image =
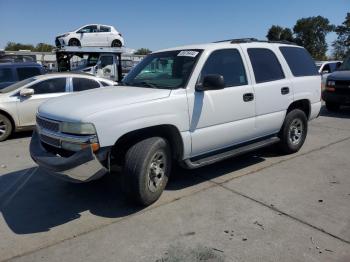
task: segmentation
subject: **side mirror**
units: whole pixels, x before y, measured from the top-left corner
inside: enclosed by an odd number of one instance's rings
[[[222,75],[216,74],[210,74],[204,76],[202,84],[196,86],[196,90],[199,91],[215,90],[222,89],[225,87],[224,77]]]
[[[20,92],[20,96],[27,97],[29,97],[33,95],[34,93],[34,89],[26,88],[22,89]]]

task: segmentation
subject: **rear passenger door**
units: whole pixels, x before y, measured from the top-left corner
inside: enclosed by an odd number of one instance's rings
[[[293,91],[291,82],[282,68],[281,61],[281,55],[272,48],[264,46],[255,45],[254,47],[248,46],[243,46],[246,54],[250,61],[252,76],[254,82],[253,86],[255,94],[256,116],[256,126],[257,136],[261,137],[277,133],[280,129],[284,120],[286,110],[288,106],[293,100]]]
[[[96,81],[92,79],[82,78],[77,77],[73,77],[72,82],[73,88],[73,92],[76,92],[88,90],[101,87],[100,86],[100,84]]]
[[[223,76],[225,83],[225,88],[218,90],[194,91],[194,95],[188,95],[191,115],[190,130],[192,140],[192,156],[194,156],[224,148],[250,140],[254,137],[255,121],[255,109],[254,92],[247,73],[245,61],[242,58],[241,50],[234,48],[226,49],[216,50],[211,53],[204,64],[197,83],[199,86],[205,75],[216,74]]]

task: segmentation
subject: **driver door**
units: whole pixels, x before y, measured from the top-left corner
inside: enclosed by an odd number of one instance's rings
[[[61,77],[45,80],[27,87],[34,90],[34,94],[26,97],[18,95],[18,99],[16,103],[17,110],[20,126],[35,126],[35,117],[39,106],[42,103],[50,98],[51,98],[63,95],[68,93],[69,87],[68,89],[69,82],[69,78]]]
[[[190,127],[190,131],[192,139],[192,157],[213,151],[229,147],[233,145],[248,141],[254,138],[256,134],[255,127],[255,106],[254,91],[246,70],[247,66],[239,49],[232,48],[217,50],[211,53],[202,69],[198,83],[200,84],[205,75],[220,75],[224,77],[225,84],[225,88],[217,90],[197,91],[196,89],[192,95],[188,96],[189,100],[191,116]]]
[[[82,46],[98,46],[99,42],[99,35],[97,25],[89,25],[79,30],[78,32],[80,35],[80,41]]]

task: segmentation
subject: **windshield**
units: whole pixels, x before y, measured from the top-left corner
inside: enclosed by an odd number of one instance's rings
[[[337,70],[338,71],[350,71],[350,55],[346,57],[344,61]]]
[[[151,54],[144,58],[122,81],[122,85],[155,88],[159,88],[170,89],[185,87],[202,50],[177,50]]]
[[[30,78],[17,82],[16,83],[9,86],[3,89],[0,89],[0,93],[8,93],[13,91],[23,86],[36,80],[36,78]]]

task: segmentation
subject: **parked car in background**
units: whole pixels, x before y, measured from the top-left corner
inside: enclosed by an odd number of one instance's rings
[[[334,72],[338,68],[339,68],[342,63],[342,61],[317,61],[315,62],[319,73],[322,74],[329,74]]]
[[[28,62],[30,63],[0,63],[0,90],[14,83],[34,76],[44,74],[45,72],[44,68],[40,65],[40,64]]]
[[[334,72],[328,75],[326,82],[325,89],[322,94],[323,99],[326,104],[326,108],[330,111],[335,111],[339,110],[341,105],[350,105],[350,54],[344,61],[340,67]]]
[[[132,69],[138,62],[131,60],[121,60],[122,72],[123,77],[129,73]]]
[[[35,116],[39,105],[43,102],[51,98],[75,92],[108,86],[112,86],[117,84],[116,82],[84,74],[68,73],[55,73],[39,76],[31,77],[0,90],[0,141],[5,141],[12,132],[30,129],[35,125]],[[79,103],[77,103],[77,107],[79,107]]]
[[[337,70],[342,63],[342,61],[316,61],[315,63],[319,73],[322,76],[321,81],[321,87],[323,91],[325,87],[326,80],[329,74],[330,74]]]
[[[116,47],[120,47],[124,46],[124,40],[121,33],[116,30],[113,26],[108,25],[94,24],[85,25],[73,31],[65,33],[56,37],[55,41],[56,47],[69,46],[99,46]]]
[[[120,167],[122,188],[132,199],[143,205],[150,205],[159,198],[168,181],[172,163],[177,162],[188,168],[197,168],[269,145],[277,143],[284,153],[294,153],[300,150],[307,136],[308,122],[318,116],[321,108],[321,78],[309,53],[303,47],[282,43],[270,43],[253,39],[236,39],[223,42],[179,47],[155,52],[145,57],[123,80],[118,88],[105,88],[99,91],[91,90],[75,96],[58,97],[43,104],[39,107],[37,118],[37,127],[32,137],[30,151],[33,160],[50,174],[75,182],[85,182],[100,178],[110,170],[111,165]],[[71,139],[73,134],[76,139],[73,143]],[[79,110],[74,109],[79,103]]]

